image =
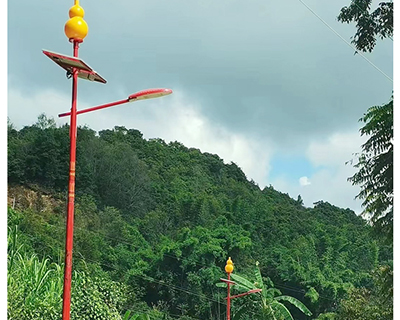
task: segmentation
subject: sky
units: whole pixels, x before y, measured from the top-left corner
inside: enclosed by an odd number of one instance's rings
[[[310,0],[270,1],[204,0],[198,1],[176,0],[167,1],[143,0],[96,1],[80,0],[90,31],[79,49],[79,56],[108,81],[106,85],[82,80],[78,81],[78,110],[122,99],[135,92],[149,88],[171,88],[174,94],[157,99],[141,101],[78,116],[78,125],[86,125],[97,131],[123,126],[140,130],[146,139],[161,138],[167,142],[178,141],[188,146],[219,155],[227,163],[234,162],[262,188],[270,185],[296,199],[299,194],[308,208],[318,201],[326,201],[336,206],[361,212],[361,200],[354,200],[360,186],[353,186],[346,180],[357,171],[346,161],[352,160],[365,140],[358,132],[362,124],[358,121],[370,106],[386,104],[392,96],[393,80],[393,40],[379,40],[373,53],[364,53],[365,59],[349,46],[356,27],[336,21],[340,9],[349,4],[349,0]],[[60,125],[67,122],[68,118],[57,118],[58,113],[69,111],[71,105],[71,80],[66,78],[65,72],[42,53],[42,49],[72,56],[72,46],[63,32],[73,0],[8,1],[7,28],[7,116],[17,129],[33,124],[41,113],[54,118]]]

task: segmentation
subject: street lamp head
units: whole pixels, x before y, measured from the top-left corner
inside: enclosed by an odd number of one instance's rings
[[[156,98],[171,94],[172,90],[170,89],[158,88],[156,89],[149,89],[143,90],[133,94],[128,97],[129,102],[133,102],[134,101],[147,99]]]

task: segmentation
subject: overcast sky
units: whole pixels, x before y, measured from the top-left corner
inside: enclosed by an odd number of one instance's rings
[[[352,186],[346,179],[356,171],[349,165],[344,165],[359,149],[365,138],[360,138],[358,120],[370,106],[388,103],[394,85],[383,73],[393,79],[393,42],[389,39],[379,41],[374,52],[365,55],[382,73],[357,54],[299,0],[279,1],[252,0],[248,1],[229,0],[113,1],[98,0],[94,1],[80,0],[90,30],[79,50],[79,56],[108,81],[107,85],[81,80],[78,86],[78,109],[122,99],[139,90],[158,87],[172,88],[174,94],[160,99],[143,101],[78,116],[78,123],[98,131],[116,126],[139,129],[146,138],[160,138],[166,141],[178,141],[188,146],[219,155],[227,163],[233,161],[262,188],[270,185],[294,198],[300,194],[307,207],[320,200],[327,201],[334,205],[360,212],[360,201],[353,200],[360,188]],[[72,47],[64,33],[64,25],[68,18],[68,11],[75,1],[21,0],[8,2],[8,117],[17,128],[33,124],[41,112],[56,119],[59,124],[67,122],[67,118],[57,119],[59,113],[69,111],[71,103],[71,80],[67,79],[64,71],[42,53],[42,48],[72,56]],[[336,18],[342,7],[349,4],[351,0],[303,0],[315,13],[348,42],[355,31],[354,25],[340,24]]]

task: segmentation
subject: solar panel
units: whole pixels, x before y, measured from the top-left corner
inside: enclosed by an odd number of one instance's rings
[[[74,68],[78,70],[78,77],[86,80],[99,82],[105,84],[107,81],[96,72],[81,59],[80,58],[63,55],[49,51],[43,49],[43,53],[65,70],[72,75]]]

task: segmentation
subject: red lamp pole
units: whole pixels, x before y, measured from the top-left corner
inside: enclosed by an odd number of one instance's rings
[[[230,293],[230,286],[231,284],[230,275],[232,272],[234,268],[233,263],[230,257],[229,258],[227,261],[225,268],[225,270],[227,274],[228,279],[227,284],[227,320],[230,320],[230,302],[231,298]]]
[[[78,77],[88,80],[106,83],[104,79],[80,59],[78,59],[78,54],[79,44],[82,43],[88,32],[88,28],[87,23],[83,20],[84,12],[83,8],[79,4],[79,0],[74,0],[74,6],[70,7],[69,14],[70,19],[66,22],[64,30],[67,37],[73,44],[73,57],[66,56],[43,50],[43,53],[49,57],[61,67],[67,71],[67,75],[72,75],[72,104],[70,112],[60,114],[59,117],[70,116],[70,157],[67,210],[66,229],[65,261],[64,274],[63,303],[62,320],[70,320],[70,314],[71,292],[72,268],[73,231],[74,217],[75,185],[76,152],[77,130],[77,115],[83,113],[105,108],[129,102],[146,99],[161,97],[172,93],[171,89],[149,89],[141,91],[131,95],[126,99],[106,104],[99,106],[77,111],[77,91]]]
[[[234,268],[233,263],[230,257],[229,258],[226,264],[225,269],[227,276],[228,279],[221,279],[223,278],[219,279],[227,284],[227,320],[230,320],[230,307],[231,299],[238,298],[253,293],[257,293],[263,291],[260,289],[253,289],[247,292],[240,294],[232,296],[230,294],[230,289],[231,285],[235,285],[236,284],[234,281],[230,280],[230,276]]]
[[[166,95],[171,94],[173,90],[167,89],[149,89],[141,91],[131,95],[126,99],[98,106],[77,111],[76,105],[77,103],[77,92],[78,70],[74,69],[73,72],[72,99],[72,106],[70,112],[59,114],[59,118],[70,115],[70,165],[69,176],[68,195],[67,218],[66,241],[65,259],[64,280],[63,307],[63,320],[70,320],[71,281],[72,275],[72,259],[73,237],[74,208],[75,192],[75,174],[76,152],[77,124],[77,115],[84,113],[118,105],[129,102],[145,99],[160,97]],[[79,42],[74,42],[74,57],[78,57],[78,52]]]
[[[69,320],[70,318],[71,285],[72,271],[72,259],[73,237],[74,211],[75,189],[76,146],[77,130],[77,92],[78,72],[74,67],[73,71],[72,88],[72,103],[70,121],[70,158],[69,173],[68,196],[67,212],[66,233],[65,261],[64,276],[63,304],[62,319],[65,320]],[[79,42],[82,41],[73,40],[73,56],[78,57]]]
[[[227,320],[230,320],[230,282],[228,282],[227,285]],[[230,273],[228,273],[228,280],[230,280]]]
[[[64,276],[63,302],[62,319],[66,320],[70,319],[71,286],[72,270],[73,227],[74,217],[75,183],[76,146],[77,130],[77,94],[78,74],[79,70],[76,68],[72,68],[72,75],[73,79],[72,84],[72,101],[70,123],[70,162],[69,173],[68,196],[67,212],[66,233],[65,259]],[[66,22],[64,29],[66,35],[73,44],[73,57],[77,58],[78,56],[79,43],[82,43],[88,32],[88,28],[87,24],[83,18],[84,14],[84,10],[79,4],[79,0],[74,0],[74,5],[69,10],[69,15],[70,19]]]

